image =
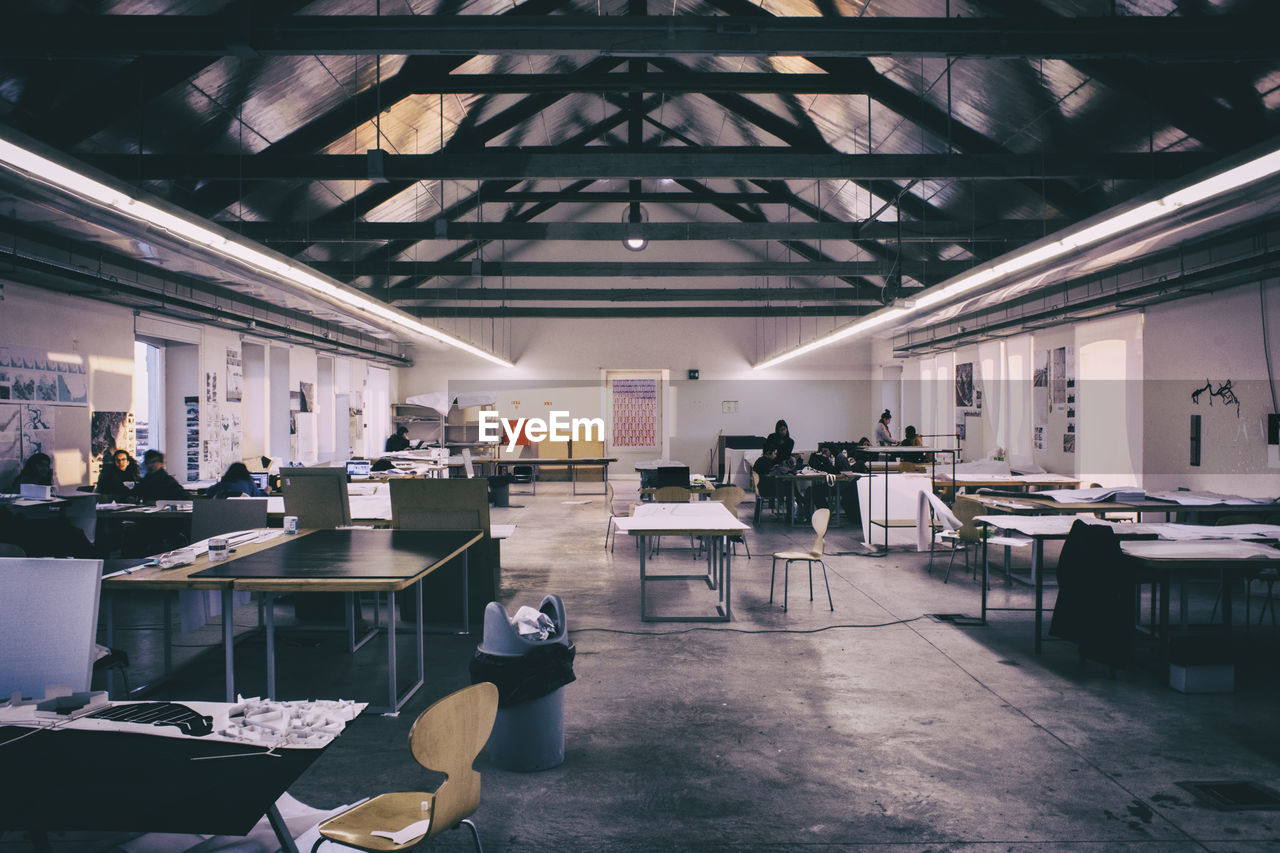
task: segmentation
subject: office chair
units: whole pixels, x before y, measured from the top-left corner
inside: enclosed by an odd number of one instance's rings
[[[414,792],[392,793],[379,795],[321,823],[318,828],[321,836],[311,850],[315,853],[326,840],[365,851],[405,851],[445,831],[466,824],[470,830],[477,852],[483,853],[476,825],[469,819],[479,806],[482,776],[471,766],[488,740],[496,718],[499,691],[491,682],[483,682],[460,690],[433,703],[416,719],[409,736],[409,746],[414,758],[427,770],[446,774],[446,778],[433,793]],[[413,829],[412,836],[400,842],[372,834],[378,830],[393,832]]]
[[[824,558],[824,538],[830,518],[830,509],[817,509],[812,515],[811,523],[816,535],[813,546],[808,552],[788,551],[774,553],[771,571],[770,602],[773,603],[773,593],[776,564],[779,560],[784,560],[784,597],[783,610],[787,610],[789,567],[792,562],[804,561],[808,564],[809,572],[810,600],[813,601],[813,578],[812,565],[816,562],[822,566],[829,602],[830,610],[834,610]]]
[[[191,542],[197,542],[221,534],[267,527],[267,498],[244,499],[238,498],[225,500],[209,499],[193,499],[191,530]]]

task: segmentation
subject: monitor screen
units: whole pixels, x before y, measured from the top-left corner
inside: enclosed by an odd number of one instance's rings
[[[269,475],[266,471],[259,473],[251,473],[250,476],[258,489],[265,493],[265,492],[269,491]]]
[[[370,460],[350,460],[346,462],[346,472],[348,476],[357,477],[365,477],[369,476],[372,464]]]

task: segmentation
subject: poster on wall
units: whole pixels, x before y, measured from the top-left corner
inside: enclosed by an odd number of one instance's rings
[[[205,372],[205,382],[204,403],[214,405],[220,402],[217,389],[218,385],[218,374],[215,372]]]
[[[184,397],[186,441],[185,439],[187,481],[199,480],[200,452],[199,409],[199,397]]]
[[[1041,426],[1034,427],[1033,446],[1035,450],[1043,451],[1045,448],[1045,427]]]
[[[83,357],[76,355],[63,355],[52,359],[48,350],[34,347],[0,346],[0,400],[26,401],[88,406],[88,373]]]
[[[314,459],[315,440],[316,430],[314,413],[300,412],[294,416],[296,426],[297,454],[295,458],[301,461],[310,461]]]
[[[226,390],[226,398],[228,402],[241,402],[243,392],[243,370],[240,351],[232,348],[226,348],[227,373],[225,386]]]
[[[1063,451],[1066,453],[1075,453],[1075,435],[1071,433],[1067,433],[1063,435]]]
[[[14,469],[11,474],[15,475],[22,459],[21,436],[22,405],[0,404],[0,464],[12,463]],[[0,483],[5,483],[10,477],[0,475]]]
[[[1067,388],[1067,347],[1057,347],[1052,352],[1052,363],[1050,375],[1051,407],[1053,411],[1062,411],[1066,408]]]
[[[1047,349],[1037,353],[1033,378],[1033,414],[1035,426],[1047,425],[1050,404],[1049,395],[1049,377],[1050,353]]]
[[[298,411],[303,413],[314,412],[315,398],[314,383],[299,382],[299,406]]]
[[[962,409],[974,408],[975,402],[974,363],[970,362],[957,364],[955,370],[955,407]]]
[[[227,466],[242,459],[241,448],[241,422],[239,413],[232,413],[224,412],[221,416],[221,421],[219,435],[219,448],[221,459],[224,464],[223,469]]]
[[[129,453],[131,457],[137,458],[135,438],[135,424],[133,412],[93,412],[91,416],[90,455],[89,466],[91,483],[96,483],[104,463],[104,457],[109,458],[117,449],[122,449]]]
[[[658,381],[654,379],[613,379],[611,383],[612,413],[612,433],[611,448],[649,448],[657,446]]]
[[[54,431],[56,407],[52,405],[26,404],[23,408],[21,423],[22,437],[22,459],[28,458],[35,453],[45,453],[52,458],[55,450]]]

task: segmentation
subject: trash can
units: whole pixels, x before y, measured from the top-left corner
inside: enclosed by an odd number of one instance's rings
[[[488,747],[491,764],[502,769],[527,772],[548,769],[560,765],[564,759],[563,686],[575,680],[572,665],[575,649],[569,640],[563,604],[559,596],[549,595],[542,600],[539,612],[548,616],[554,626],[545,638],[534,635],[521,635],[499,602],[489,602],[484,613],[483,639],[471,662],[471,682],[491,681],[498,686],[499,706]]]
[[[506,474],[488,476],[489,502],[495,507],[509,507],[510,485],[513,481],[513,476]]]

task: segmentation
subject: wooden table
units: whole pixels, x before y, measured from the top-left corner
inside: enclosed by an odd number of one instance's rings
[[[282,535],[270,541],[235,545],[237,552],[221,563],[210,563],[204,554],[189,565],[174,569],[148,567],[103,579],[103,591],[106,595],[108,646],[114,630],[112,596],[137,589],[215,589],[221,593],[226,699],[231,702],[235,696],[233,609],[233,593],[239,589],[266,593],[267,697],[275,698],[275,641],[273,597],[281,593],[340,591],[348,595],[347,628],[350,652],[358,649],[378,631],[377,625],[360,642],[355,641],[354,593],[366,591],[385,596],[387,623],[388,704],[381,711],[398,710],[423,684],[424,665],[421,579],[459,555],[463,556],[462,630],[469,633],[469,617],[466,604],[469,591],[466,550],[484,536],[480,531],[433,531],[345,529],[309,531],[293,536]],[[395,592],[413,587],[416,596],[417,680],[405,692],[397,692]]]
[[[582,467],[599,467],[603,469],[602,483],[608,482],[608,464],[618,462],[616,457],[550,458],[534,457],[526,458],[518,457],[514,458],[492,460],[496,472],[500,472],[505,466],[556,467],[568,467],[570,470],[573,490],[573,494],[605,494],[607,489],[600,492],[578,492],[577,468]],[[537,479],[536,475],[531,480],[532,494],[536,494],[536,483]]]

